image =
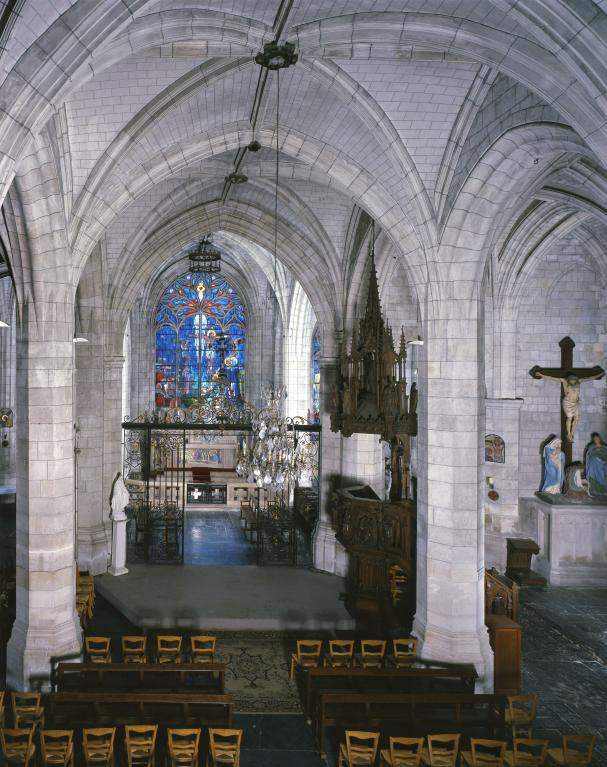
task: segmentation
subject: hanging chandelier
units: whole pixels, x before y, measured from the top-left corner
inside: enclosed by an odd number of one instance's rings
[[[219,273],[221,269],[221,253],[217,247],[213,245],[213,240],[211,235],[206,235],[188,255],[190,262],[191,271],[206,273]]]
[[[260,487],[273,487],[278,488],[300,479],[310,481],[318,462],[318,446],[312,442],[310,433],[299,432],[297,427],[307,423],[303,418],[288,418],[283,415],[286,396],[286,391],[284,387],[264,389],[262,393],[265,403],[261,410],[254,413],[251,424],[252,430],[252,438],[249,444],[243,440],[235,472],[248,482],[255,483]]]
[[[276,369],[275,344],[273,345],[272,386],[261,391],[264,402],[261,410],[254,414],[252,421],[252,433],[249,443],[243,440],[236,470],[238,475],[261,486],[281,487],[300,477],[305,469],[303,444],[305,440],[298,440],[292,420],[284,416],[286,391],[284,386],[277,386],[275,381]],[[274,275],[273,340],[276,336],[278,293],[277,258],[278,220],[279,140],[280,70],[296,63],[298,56],[292,44],[274,41],[266,44],[255,60],[262,68],[276,72],[276,115],[275,128],[276,150],[274,215]]]
[[[237,474],[250,482],[254,482],[261,486],[281,486],[296,477],[296,471],[293,432],[289,432],[287,419],[283,415],[286,392],[283,386],[276,389],[265,389],[262,393],[265,403],[261,410],[254,413],[252,421],[252,438],[249,446],[244,439],[236,469]]]

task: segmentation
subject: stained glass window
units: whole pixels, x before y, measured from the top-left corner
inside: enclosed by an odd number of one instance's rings
[[[192,400],[213,390],[224,375],[227,379],[227,390],[230,397],[244,399],[246,335],[246,319],[242,302],[238,294],[222,276],[189,271],[177,279],[165,292],[158,304],[155,319],[156,334],[155,405],[161,407],[191,404]]]
[[[314,334],[312,348],[312,371],[313,375],[312,388],[312,415],[311,419],[313,423],[320,423],[320,341],[318,334]]]

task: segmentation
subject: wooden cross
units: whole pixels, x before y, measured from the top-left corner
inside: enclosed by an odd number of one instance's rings
[[[561,351],[561,368],[543,368],[535,365],[529,372],[533,378],[545,378],[559,380],[561,384],[561,432],[562,448],[565,454],[566,465],[572,462],[572,456],[573,440],[568,439],[567,418],[562,402],[566,392],[566,378],[571,375],[576,376],[580,381],[597,379],[603,377],[605,372],[599,365],[591,368],[577,368],[573,366],[573,350],[576,343],[569,337],[565,337],[559,343]]]

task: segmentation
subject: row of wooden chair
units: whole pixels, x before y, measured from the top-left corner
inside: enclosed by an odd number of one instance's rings
[[[22,692],[14,691],[10,693],[12,720],[15,728],[35,728],[44,725],[44,709],[41,703],[41,694],[36,692]],[[3,728],[6,722],[5,701],[5,692],[0,690],[0,726]]]
[[[182,663],[183,637],[179,635],[157,635],[155,645],[155,659],[157,663]],[[204,635],[191,635],[189,639],[189,649],[186,657],[193,663],[213,663],[215,654],[216,637]],[[148,663],[148,658],[147,636],[123,635],[121,639],[122,662],[129,663]],[[85,657],[88,662],[99,663],[112,663],[111,638],[104,636],[85,636]]]
[[[39,730],[39,756],[37,761],[37,749],[34,741],[35,729],[0,729],[0,744],[5,765],[25,767],[38,763],[41,767],[74,767],[74,730]],[[124,746],[128,767],[156,767],[158,725],[124,725]],[[115,749],[116,727],[82,729],[82,755],[86,767],[112,767],[115,763]],[[201,728],[179,729],[167,728],[167,764],[171,767],[195,767],[199,761]],[[239,767],[242,730],[209,728],[209,745],[206,761],[207,767]]]
[[[80,573],[77,569],[76,574],[76,607],[82,629],[85,629],[93,615],[95,603],[95,589],[93,576]]]
[[[297,640],[296,651],[291,655],[290,678],[293,678],[295,667],[319,667],[322,661],[325,666],[338,667],[351,667],[355,661],[355,639],[333,639],[328,641],[328,650],[323,655],[323,641],[314,639]],[[417,641],[414,637],[392,639],[392,656],[386,656],[387,640],[379,639],[360,639],[360,653],[358,659],[362,667],[371,668],[381,667],[388,661],[397,667],[408,665],[416,659]]]
[[[460,750],[460,734],[446,734],[428,735],[427,738],[390,737],[388,749],[379,749],[380,732],[346,731],[345,741],[339,745],[338,767],[376,767],[378,755],[381,767],[419,767],[424,764],[430,767],[455,767],[459,764],[464,767],[542,767],[549,764],[559,767],[585,767],[590,764],[595,742],[595,736],[563,736],[561,746],[557,748],[550,748],[546,739],[515,738],[513,748],[508,751],[506,741],[470,738],[470,750]]]

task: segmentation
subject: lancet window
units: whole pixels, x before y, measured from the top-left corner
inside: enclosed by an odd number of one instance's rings
[[[216,275],[197,272],[187,272],[169,286],[158,303],[155,318],[156,350],[155,379],[155,403],[157,407],[189,406],[198,398],[227,383],[228,396],[238,399],[245,398],[246,315],[240,296],[225,278]]]

